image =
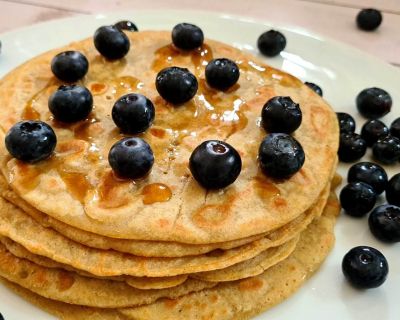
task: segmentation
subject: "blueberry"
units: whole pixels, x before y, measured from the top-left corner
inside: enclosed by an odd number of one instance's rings
[[[368,31],[372,31],[378,28],[380,25],[382,21],[382,15],[380,11],[375,9],[370,8],[368,9],[362,9],[358,14],[356,20],[358,27],[363,30]]]
[[[4,318],[0,312],[0,320],[4,320]],[[1,41],[0,43],[0,49],[1,47]]]
[[[118,99],[115,103],[112,110],[112,117],[115,123],[120,130],[124,133],[131,134],[136,134],[141,133],[147,130],[151,125],[154,119],[155,115],[155,110],[152,102],[147,98],[140,94],[136,94],[132,93],[123,96]]]
[[[389,129],[382,121],[378,120],[368,120],[363,126],[361,131],[361,135],[362,137],[366,142],[369,147],[371,147],[377,140],[386,136],[389,134]]]
[[[361,289],[377,288],[384,283],[387,277],[389,269],[387,261],[384,255],[376,249],[366,246],[358,246],[350,250],[344,257],[342,263],[342,271],[347,280],[355,287]]]
[[[300,125],[302,121],[302,113],[299,104],[295,103],[290,97],[277,96],[272,98],[266,102],[262,109],[261,115],[263,128],[268,132],[273,133],[287,133],[289,134],[295,131]]]
[[[56,136],[52,128],[47,124],[41,121],[22,121],[15,124],[8,132],[5,138],[5,145],[10,154],[17,159],[25,162],[34,163],[47,158],[52,154],[56,146],[57,140]]]
[[[353,133],[342,133],[340,136],[340,141],[338,153],[340,161],[345,162],[352,162],[358,160],[364,156],[366,152],[367,148],[366,142],[359,134]]]
[[[54,75],[59,79],[63,81],[70,82],[75,82],[83,78],[86,74],[88,70],[89,63],[86,57],[81,53],[77,51],[66,51],[56,55],[52,60],[51,65],[51,69]]]
[[[355,120],[354,119],[350,114],[342,112],[336,112],[338,120],[339,121],[340,133],[354,133],[356,126]]]
[[[381,139],[380,139],[374,144],[372,149],[374,158],[379,161],[385,164],[392,164],[396,162],[400,159],[400,139],[389,135]]]
[[[375,208],[371,213],[368,220],[370,229],[374,236],[380,240],[385,242],[389,242],[393,243],[396,242],[400,242],[400,207],[392,205],[382,205]]]
[[[115,26],[102,26],[95,31],[94,38],[94,44],[99,53],[108,59],[113,60],[120,59],[124,57],[128,52],[130,48],[130,43],[129,39],[124,32]]]
[[[358,95],[356,99],[356,104],[359,112],[365,117],[370,119],[374,119],[382,117],[390,112],[392,104],[392,99],[390,95],[384,89],[373,87],[362,90]]]
[[[69,123],[78,121],[86,119],[91,111],[93,106],[93,100],[92,95],[88,89],[84,87],[76,85],[61,85],[50,97],[48,103],[49,108],[51,112],[54,116],[56,120],[63,122]]]
[[[154,158],[152,150],[148,143],[141,138],[129,137],[130,138],[125,138],[115,143],[109,151],[108,160],[112,169],[118,177],[130,179],[137,179],[142,178],[148,175],[154,163]]]
[[[391,135],[396,137],[400,139],[400,117],[396,119],[391,123],[390,129],[390,133]]]
[[[388,178],[384,168],[383,168],[377,164],[369,162],[360,162],[355,164],[349,169],[347,178],[349,182],[362,182],[366,183],[372,187],[377,194],[381,194],[385,189],[388,182]]]
[[[241,157],[237,151],[230,145],[228,143],[216,140],[210,140],[202,143],[193,150],[189,162],[189,168],[195,180],[206,189],[217,189],[224,188],[231,184],[236,180],[240,173],[242,165]]]
[[[180,49],[185,50],[191,50],[199,47],[203,44],[204,38],[203,31],[197,26],[192,24],[186,23],[180,23],[175,26],[172,31],[172,41],[175,46]]]
[[[400,206],[400,173],[399,173],[395,175],[389,180],[389,181],[386,188],[386,198],[389,203],[398,206]]]
[[[315,83],[309,82],[305,82],[305,84],[320,96],[322,97],[323,96],[323,92],[320,86],[316,85]]]
[[[134,32],[137,32],[138,30],[137,26],[132,22],[127,20],[123,20],[114,24],[115,27],[122,31],[122,30]]]
[[[264,174],[274,178],[283,179],[288,178],[300,170],[304,163],[305,159],[305,155],[302,146],[296,139],[289,135],[284,133],[273,133],[265,137],[259,148],[258,158],[260,166]]]
[[[266,56],[271,57],[278,55],[281,51],[283,51],[286,46],[286,39],[284,35],[278,31],[273,30],[269,30],[269,31],[262,33],[259,37],[257,43],[258,48],[261,53]]]
[[[238,81],[240,74],[239,69],[235,62],[229,59],[223,58],[218,59],[214,59],[209,62],[206,67],[205,71],[205,75],[208,85],[213,88],[220,90],[226,90],[232,86]]]
[[[182,104],[188,101],[193,98],[197,91],[198,87],[198,83],[196,78],[189,70],[185,68],[175,67],[169,67],[162,70],[157,74],[156,81],[156,88],[159,94],[167,101],[173,104]]]
[[[369,185],[363,182],[351,182],[342,189],[340,193],[340,199],[341,205],[347,214],[356,217],[360,217],[366,214],[371,211],[375,204],[377,195],[373,188]]]

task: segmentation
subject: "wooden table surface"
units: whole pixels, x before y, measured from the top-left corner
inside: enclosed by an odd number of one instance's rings
[[[152,0],[148,1],[142,0],[0,0],[0,42],[2,32],[13,29],[48,20],[77,15],[83,15],[130,9],[179,9],[206,10],[230,14],[238,14],[264,20],[277,24],[300,27],[347,43],[400,67],[400,0],[247,0]],[[383,23],[375,32],[360,31],[355,24],[355,18],[360,8],[373,7],[381,10],[383,14]],[[135,17],[132,17],[131,21],[135,21]]]

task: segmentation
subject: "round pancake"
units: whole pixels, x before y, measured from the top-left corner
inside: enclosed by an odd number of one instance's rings
[[[154,31],[128,33],[132,46],[126,58],[110,62],[101,57],[94,48],[92,38],[40,55],[13,71],[0,84],[0,95],[2,99],[0,161],[1,170],[13,189],[27,202],[41,211],[63,222],[84,230],[115,238],[170,241],[200,244],[229,241],[263,233],[281,226],[297,217],[313,204],[327,183],[334,164],[338,146],[338,126],[336,116],[327,103],[295,77],[264,65],[252,56],[230,46],[207,39],[203,47],[189,54],[178,53],[170,45],[170,32]],[[110,114],[114,100],[127,92],[140,92],[152,100],[156,109],[155,123],[147,132],[141,135],[151,146],[155,154],[155,164],[148,178],[138,181],[117,181],[111,173],[107,158],[110,146],[123,137],[113,123]],[[294,134],[305,150],[306,160],[302,169],[290,179],[283,181],[273,181],[260,173],[257,162],[257,149],[266,132],[258,125],[261,108],[268,99],[277,95],[289,96],[300,104],[303,114],[303,123]],[[48,97],[61,83],[53,77],[49,65],[55,54],[70,49],[82,51],[90,62],[89,72],[81,83],[89,88],[94,96],[94,110],[87,121],[64,126],[52,120],[47,105]],[[207,139],[222,139],[233,145],[241,153],[243,168],[237,181],[223,190],[208,191],[199,186],[188,170],[188,160],[193,149]],[[4,147],[4,135],[11,126],[23,118],[27,119],[38,118],[48,122],[55,130],[59,140],[54,157],[34,165],[24,164],[11,158]],[[179,107],[172,106],[159,97],[154,84],[156,73],[169,64],[186,67],[196,74],[199,81],[199,90],[193,100]],[[242,72],[238,84],[226,92],[215,91],[207,87],[204,80],[204,66],[213,57],[227,57],[237,62]],[[160,183],[171,189],[171,194],[157,191]]]
[[[149,305],[135,308],[126,308],[113,310],[85,307],[68,304],[44,298],[4,279],[0,278],[8,287],[32,303],[64,320],[86,319],[107,320],[124,320],[133,319],[137,320],[154,319],[195,319],[200,318],[225,320],[248,319],[265,310],[270,308],[279,303],[295,292],[319,267],[333,246],[334,240],[333,230],[336,218],[341,210],[335,195],[331,194],[330,200],[324,210],[323,215],[314,222],[302,234],[300,244],[290,257],[256,277],[219,285],[214,288],[183,296],[176,300],[165,299]]]
[[[108,276],[129,275],[139,277],[165,277],[221,269],[252,258],[269,248],[281,245],[296,236],[303,227],[310,223],[313,217],[321,212],[329,190],[329,184],[323,192],[319,201],[302,216],[298,217],[294,223],[286,225],[260,239],[240,247],[227,250],[221,250],[198,256],[191,256],[176,258],[152,258],[129,255],[110,250],[102,250],[91,248],[75,242],[48,228],[44,228],[21,210],[0,197],[0,235],[7,237],[22,245],[31,252],[71,266],[98,276]]]

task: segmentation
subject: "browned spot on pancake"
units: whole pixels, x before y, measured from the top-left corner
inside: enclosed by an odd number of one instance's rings
[[[92,83],[90,86],[90,90],[93,95],[99,95],[104,94],[107,90],[108,86],[106,84],[102,83]]]
[[[169,309],[172,309],[173,308],[178,304],[178,300],[176,299],[164,299],[164,306]]]
[[[287,206],[287,202],[284,198],[280,197],[278,197],[274,199],[274,202],[275,206],[279,207],[283,207]]]
[[[45,270],[36,270],[32,275],[33,280],[34,278],[34,282],[36,282],[42,285],[47,283],[48,282],[47,275]]]
[[[168,226],[170,224],[168,220],[166,219],[159,219],[158,222],[159,222],[159,226],[162,228],[164,228]]]
[[[65,291],[71,288],[75,281],[74,277],[69,274],[69,273],[62,271],[60,271],[58,275],[57,285],[57,289],[62,292],[63,291]]]
[[[233,202],[232,195],[229,200],[228,198],[225,204],[215,205],[205,205],[200,208],[193,214],[192,219],[195,224],[199,227],[204,228],[217,228],[226,223],[231,217],[231,207]]]
[[[127,189],[132,182],[118,179],[110,169],[102,178],[98,189],[99,193],[99,206],[103,208],[117,208],[127,204],[129,200],[128,193]]]
[[[170,188],[166,185],[161,183],[153,183],[148,185],[147,185],[143,188],[141,193],[143,197],[143,204],[152,204],[156,202],[165,202],[170,200],[172,196],[172,192]]]
[[[22,279],[26,279],[29,275],[29,272],[27,270],[23,269],[18,272],[18,277]]]
[[[239,290],[242,291],[251,291],[260,289],[263,285],[263,281],[258,278],[249,278],[239,282]]]
[[[162,128],[151,128],[150,131],[151,134],[156,137],[160,138],[164,138],[166,134],[166,130]]]
[[[84,200],[88,191],[92,188],[91,184],[87,181],[86,175],[81,173],[67,172],[63,170],[58,170],[60,176],[64,182],[67,188],[67,189],[73,197],[82,203],[84,203]]]
[[[218,296],[216,294],[212,294],[210,297],[211,304],[212,303],[216,303],[218,300]]]

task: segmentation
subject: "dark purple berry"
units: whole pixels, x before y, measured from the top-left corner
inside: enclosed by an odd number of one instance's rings
[[[271,30],[261,34],[258,39],[257,44],[259,50],[262,54],[266,56],[271,57],[278,55],[281,51],[283,51],[286,46],[286,38],[281,32],[273,30]]]
[[[202,143],[194,149],[189,161],[189,168],[195,180],[206,189],[217,189],[224,188],[231,184],[236,180],[240,173],[242,165],[241,158],[238,152],[230,145],[228,143],[216,140],[210,140]]]

